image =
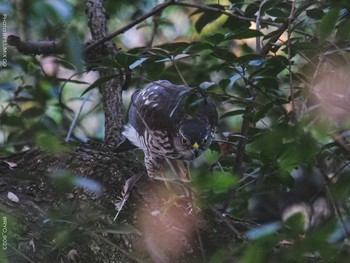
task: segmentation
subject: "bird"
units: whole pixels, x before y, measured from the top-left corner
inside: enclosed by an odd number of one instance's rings
[[[184,85],[176,85],[166,80],[159,80],[150,83],[143,88],[135,91],[131,97],[131,102],[128,115],[129,124],[125,125],[122,134],[135,146],[143,150],[144,154],[144,162],[146,167],[147,173],[150,178],[161,178],[160,173],[162,173],[166,162],[173,171],[183,180],[190,180],[189,175],[189,163],[203,153],[211,144],[218,122],[218,114],[214,102],[204,94]],[[193,104],[196,104],[195,110],[190,112],[186,103],[187,98],[192,97],[196,98]]]

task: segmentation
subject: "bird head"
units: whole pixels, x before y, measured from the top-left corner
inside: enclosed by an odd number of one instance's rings
[[[206,119],[198,118],[185,119],[185,120],[181,122],[178,132],[177,136],[175,138],[174,142],[174,146],[177,148],[178,152],[183,153],[184,159],[190,160],[196,158],[203,152],[208,148],[212,141],[212,128]]]

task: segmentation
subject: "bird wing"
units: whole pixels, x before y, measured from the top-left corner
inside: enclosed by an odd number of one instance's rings
[[[146,127],[151,130],[171,130],[177,128],[172,125],[178,123],[178,118],[184,115],[182,106],[177,107],[184,91],[188,90],[189,88],[185,86],[175,85],[167,81],[157,81],[146,86],[144,89],[136,91],[132,96],[132,104],[129,113],[129,120],[132,125],[141,135]]]

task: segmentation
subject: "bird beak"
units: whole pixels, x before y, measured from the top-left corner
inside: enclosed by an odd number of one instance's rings
[[[199,145],[195,142],[192,146],[193,152],[195,156],[196,159],[199,155]]]

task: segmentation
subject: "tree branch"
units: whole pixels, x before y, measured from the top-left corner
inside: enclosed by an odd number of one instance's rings
[[[250,18],[237,15],[233,13],[225,11],[226,10],[218,8],[210,6],[209,6],[193,3],[188,3],[180,1],[175,1],[175,5],[188,7],[193,8],[195,8],[207,11],[217,12],[230,17],[236,18],[243,21],[255,22],[255,20],[254,18]]]
[[[63,47],[62,43],[55,41],[23,41],[17,36],[13,35],[9,35],[7,39],[7,43],[11,46],[15,47],[20,53],[25,54],[35,54],[33,55],[42,54],[46,54],[44,55],[53,54],[58,54],[63,53]]]

